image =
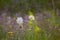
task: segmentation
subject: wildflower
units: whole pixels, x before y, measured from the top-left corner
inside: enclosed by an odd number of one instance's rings
[[[13,32],[11,31],[8,32],[8,33],[10,37],[13,36]]]
[[[20,30],[23,26],[24,25],[20,25]]]
[[[29,19],[31,20],[35,20],[34,16],[33,15],[29,15]]]
[[[39,32],[40,30],[40,29],[37,25],[35,28],[35,32]]]
[[[31,20],[35,20],[35,17],[34,17],[32,12],[31,11],[27,12],[29,13],[29,19]]]
[[[16,21],[19,25],[23,24],[23,18],[21,17],[17,17]]]

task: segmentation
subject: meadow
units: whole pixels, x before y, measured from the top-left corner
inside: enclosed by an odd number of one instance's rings
[[[28,19],[28,15],[27,14],[23,16],[24,22],[22,25],[19,25],[16,21],[16,16],[12,17],[7,15],[4,15],[3,12],[1,16],[0,14],[0,40],[60,40],[60,18],[57,16],[55,16],[53,11],[46,11],[48,12],[43,12],[39,13],[39,12],[35,14],[34,13],[35,20],[30,20]],[[32,14],[31,13],[31,15],[32,15]]]

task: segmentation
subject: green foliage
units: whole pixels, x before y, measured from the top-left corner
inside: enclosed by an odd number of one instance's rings
[[[6,30],[5,32],[4,27],[1,23],[0,25],[0,39],[5,39],[6,37]]]
[[[53,5],[52,0],[21,0],[23,1],[19,0],[0,0],[0,10],[3,10],[5,6],[6,7],[7,7],[8,10],[11,11],[15,12],[20,11],[24,12],[22,11],[26,12],[24,11],[28,12],[26,11],[31,10],[35,12],[38,11],[44,10],[48,10],[53,9]],[[53,0],[54,4],[54,7],[59,8],[59,3],[60,5],[59,1],[60,2],[59,0],[58,1],[54,0],[56,1]],[[12,6],[13,6],[13,7],[12,8]]]

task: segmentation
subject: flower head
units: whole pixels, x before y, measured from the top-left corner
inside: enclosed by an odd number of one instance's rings
[[[23,25],[20,25],[20,29],[23,28]]]
[[[27,12],[29,13],[29,19],[31,20],[35,20],[35,18],[32,12],[31,11]]]
[[[17,17],[16,21],[19,25],[23,24],[23,18],[21,17]]]
[[[11,31],[8,32],[8,33],[10,37],[13,36],[13,32]]]
[[[35,20],[35,17],[33,15],[29,15],[29,19],[31,20]]]
[[[40,30],[40,29],[37,25],[35,28],[35,32],[39,32]]]

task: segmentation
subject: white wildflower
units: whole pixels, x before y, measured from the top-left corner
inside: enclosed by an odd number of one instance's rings
[[[35,20],[35,17],[32,15],[30,15],[29,18],[31,20]]]
[[[21,17],[17,17],[16,21],[19,25],[23,24],[23,18]]]

